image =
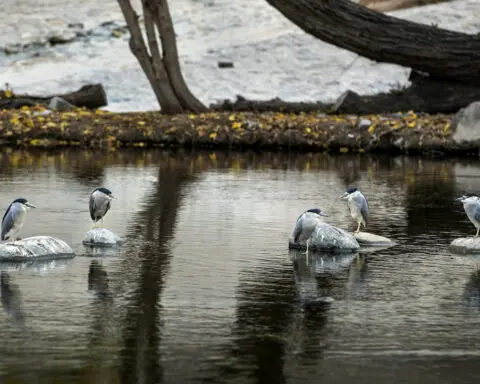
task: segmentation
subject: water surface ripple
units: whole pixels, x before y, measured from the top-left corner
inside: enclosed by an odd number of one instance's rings
[[[0,153],[0,207],[2,212],[15,197],[24,196],[39,207],[30,211],[21,236],[52,235],[69,242],[77,253],[76,259],[29,265],[1,264],[0,377],[7,382],[64,383],[191,383],[208,381],[226,383],[311,383],[324,379],[334,383],[473,383],[480,378],[479,360],[480,326],[480,278],[474,258],[450,254],[445,248],[453,238],[475,233],[455,197],[463,192],[480,190],[480,161],[430,160],[404,157],[344,156],[336,157],[320,154],[272,154],[138,150],[105,153],[75,150],[53,152],[9,150]],[[395,239],[399,245],[388,250],[335,257],[317,254],[306,256],[287,249],[287,240],[299,212],[317,206],[329,213],[328,222],[350,230],[354,229],[345,204],[336,198],[349,186],[358,186],[369,199],[371,214],[370,231]],[[104,224],[125,239],[121,250],[93,251],[80,244],[89,226],[88,195],[99,184],[110,188],[116,196]]]

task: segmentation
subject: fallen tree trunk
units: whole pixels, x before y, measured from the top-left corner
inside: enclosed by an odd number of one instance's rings
[[[108,105],[107,98],[104,88],[101,84],[90,84],[81,87],[79,90],[73,92],[62,94],[57,94],[49,96],[19,95],[14,95],[9,98],[0,99],[0,109],[13,109],[20,108],[23,106],[42,105],[47,106],[52,98],[56,96],[60,97],[76,107],[85,107],[89,109],[95,109]]]
[[[480,100],[480,87],[476,85],[465,84],[447,80],[442,80],[428,77],[413,71],[409,79],[412,83],[410,87],[399,90],[395,90],[388,93],[382,93],[370,96],[361,96],[351,91],[348,91],[341,95],[331,110],[332,113],[341,114],[377,114],[412,110],[432,114],[443,113],[447,114],[452,113],[456,113],[458,110],[467,106],[472,102]]]
[[[249,100],[240,95],[237,95],[237,100],[233,102],[226,100],[210,105],[210,108],[215,111],[242,112],[255,112],[259,113],[268,112],[274,112],[293,113],[297,114],[303,112],[307,113],[312,112],[327,112],[332,106],[332,105],[319,102],[289,102],[276,98],[269,100]]]
[[[375,61],[397,64],[427,73],[433,76],[470,83],[480,84],[480,34],[470,35],[446,30],[388,16],[347,0],[266,0],[274,7],[290,20],[306,32],[326,42],[351,51]]]
[[[245,112],[249,111],[260,112],[304,113],[321,112],[332,114],[345,114],[364,115],[414,111],[432,114],[446,114],[455,113],[460,109],[466,107],[472,102],[480,100],[480,86],[472,85],[446,80],[435,79],[413,71],[410,77],[411,85],[404,89],[373,95],[360,95],[351,91],[346,91],[332,104],[320,102],[288,102],[277,98],[269,100],[249,100],[237,95],[237,100],[232,102],[228,100],[210,105],[211,109],[215,111]]]

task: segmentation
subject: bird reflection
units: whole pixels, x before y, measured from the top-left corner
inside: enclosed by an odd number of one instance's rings
[[[99,296],[106,297],[110,297],[109,282],[108,276],[104,268],[100,262],[96,260],[92,260],[90,264],[88,276],[88,290],[95,291]]]
[[[5,271],[2,271],[0,277],[0,285],[1,299],[2,305],[7,314],[15,321],[24,324],[25,316],[22,307],[21,293],[18,285],[11,282],[11,277],[9,273]]]
[[[480,270],[476,269],[470,276],[469,280],[465,286],[464,293],[464,299],[468,305],[474,306],[480,308]]]

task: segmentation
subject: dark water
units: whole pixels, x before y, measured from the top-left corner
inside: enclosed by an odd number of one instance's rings
[[[480,275],[472,258],[452,255],[445,248],[453,238],[475,234],[460,206],[452,200],[462,192],[480,190],[480,162],[358,156],[197,153],[149,151],[115,152],[26,152],[10,150],[0,154],[0,206],[2,211],[14,197],[25,196],[39,208],[30,211],[21,236],[49,234],[69,242],[78,255],[70,261],[18,266],[2,265],[0,328],[0,374],[2,383],[182,383],[208,382],[233,383],[403,383],[472,383],[480,380]],[[369,199],[371,212],[371,231],[397,240],[397,247],[373,253],[334,258],[318,255],[306,259],[287,250],[287,240],[298,214],[309,207],[321,207],[329,214],[328,222],[353,230],[345,204],[335,199],[350,185],[358,185]],[[117,197],[104,223],[126,241],[120,252],[93,253],[81,245],[84,234],[89,227],[88,196],[94,186],[107,185]]]

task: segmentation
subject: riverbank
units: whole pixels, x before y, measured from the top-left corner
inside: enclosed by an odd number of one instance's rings
[[[153,147],[218,148],[324,151],[346,153],[383,152],[412,154],[416,153],[429,154],[478,154],[478,147],[459,145],[452,140],[451,115],[437,115],[417,114],[412,112],[381,116],[338,116],[312,113],[299,115],[276,113],[213,113],[167,116],[157,112],[139,112],[115,113],[99,110],[93,111],[82,109],[66,112],[51,111],[37,107],[0,111],[0,144],[4,146],[52,148],[66,146],[78,146],[88,148]]]

